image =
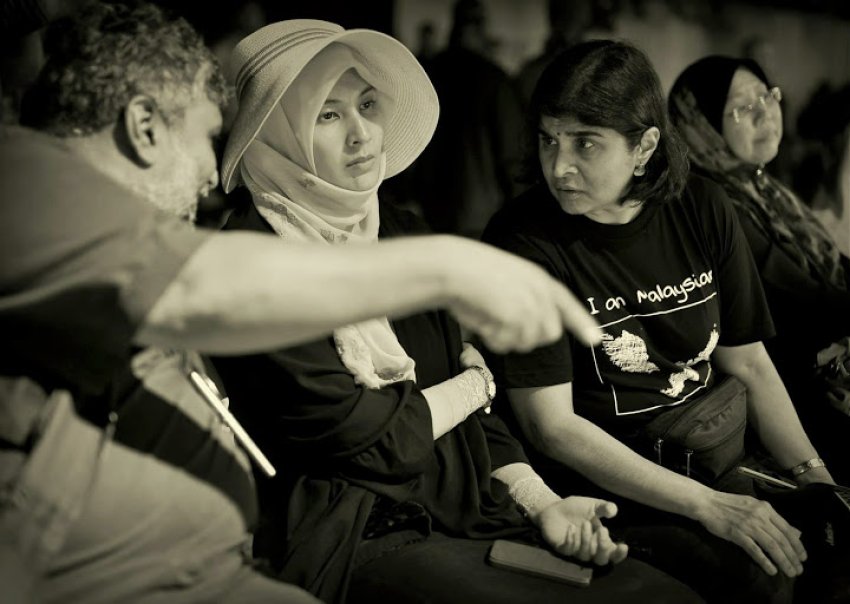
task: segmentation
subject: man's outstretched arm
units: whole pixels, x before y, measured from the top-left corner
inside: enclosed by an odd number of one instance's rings
[[[254,233],[216,233],[188,261],[151,310],[134,338],[138,344],[185,348],[218,354],[238,354],[266,350],[298,343],[326,334],[338,326],[377,316],[399,317],[430,308],[446,308],[467,328],[479,334],[494,351],[527,350],[559,338],[565,328],[587,343],[596,343],[600,336],[595,322],[574,296],[537,266],[495,248],[453,235],[406,238],[370,245],[329,246],[283,245],[277,238]]]

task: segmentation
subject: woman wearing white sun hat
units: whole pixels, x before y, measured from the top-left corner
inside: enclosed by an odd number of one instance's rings
[[[256,552],[269,558],[282,579],[298,583],[327,601],[370,599],[454,601],[511,601],[533,592],[535,601],[644,600],[650,590],[679,602],[692,597],[683,586],[651,568],[630,560],[583,592],[557,583],[494,569],[483,562],[490,543],[495,537],[534,538],[536,524],[552,548],[600,565],[623,560],[626,546],[614,543],[598,519],[616,514],[615,505],[596,499],[556,496],[530,468],[522,451],[496,416],[487,413],[494,386],[481,354],[461,341],[459,327],[442,312],[431,312],[392,322],[383,317],[337,329],[332,337],[267,355],[216,361],[236,411],[282,470],[282,477],[260,489],[266,524],[258,530]],[[222,180],[227,191],[244,183],[254,203],[233,215],[227,227],[276,232],[286,241],[354,245],[424,231],[413,217],[378,203],[377,189],[383,180],[405,169],[427,145],[436,125],[439,101],[424,71],[401,42],[370,30],[344,30],[331,22],[294,20],[272,24],[245,38],[235,49],[231,68],[241,105],[223,159]],[[464,580],[448,582],[448,573]]]

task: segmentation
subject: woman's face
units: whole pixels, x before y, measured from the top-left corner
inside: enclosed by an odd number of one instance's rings
[[[629,204],[621,205],[620,200],[639,163],[643,163],[640,146],[630,147],[625,137],[613,129],[586,125],[571,117],[558,118],[544,115],[540,119],[538,139],[538,152],[544,177],[550,191],[565,212],[572,215],[584,215],[599,223],[624,224],[636,216],[640,208]]]
[[[350,69],[340,77],[322,106],[316,120],[313,142],[313,152],[317,175],[324,180],[341,188],[357,191],[368,190],[376,185],[380,176],[381,156],[383,150],[384,118],[377,91],[357,74],[354,69]]]
[[[769,95],[766,84],[747,69],[739,68],[734,74],[729,90],[723,116],[723,136],[734,155],[745,162],[752,164],[765,164],[774,159],[777,154],[782,135],[782,115],[779,103]],[[739,122],[735,122],[734,111],[738,107]]]

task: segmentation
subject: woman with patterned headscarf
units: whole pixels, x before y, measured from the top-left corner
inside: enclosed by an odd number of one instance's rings
[[[794,193],[766,171],[764,166],[776,157],[783,132],[780,88],[773,85],[759,65],[751,60],[711,55],[692,64],[677,79],[668,98],[671,117],[689,146],[692,167],[719,183],[731,198],[755,258],[777,330],[777,337],[767,345],[798,407],[798,411],[822,451],[839,480],[849,481],[846,450],[840,442],[850,434],[850,422],[824,404],[803,404],[819,397],[821,387],[814,379],[813,367],[830,363],[831,380],[834,404],[840,405],[849,384],[846,373],[850,367],[846,344],[833,344],[850,334],[850,259],[842,254],[812,212]]]

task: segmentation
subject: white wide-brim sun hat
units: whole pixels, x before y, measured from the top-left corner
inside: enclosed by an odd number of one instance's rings
[[[394,110],[385,128],[384,143],[387,159],[385,178],[398,174],[411,164],[425,148],[433,135],[439,115],[439,105],[437,95],[425,71],[410,51],[398,40],[377,31],[361,29],[346,30],[336,24],[320,20],[296,19],[269,24],[244,38],[234,49],[229,65],[231,80],[235,85],[239,107],[225,150],[222,162],[222,185],[227,193],[239,184],[238,166],[247,147],[257,135],[286,90],[310,60],[331,43],[341,43],[355,50],[363,62],[390,89],[385,91],[394,99]]]

